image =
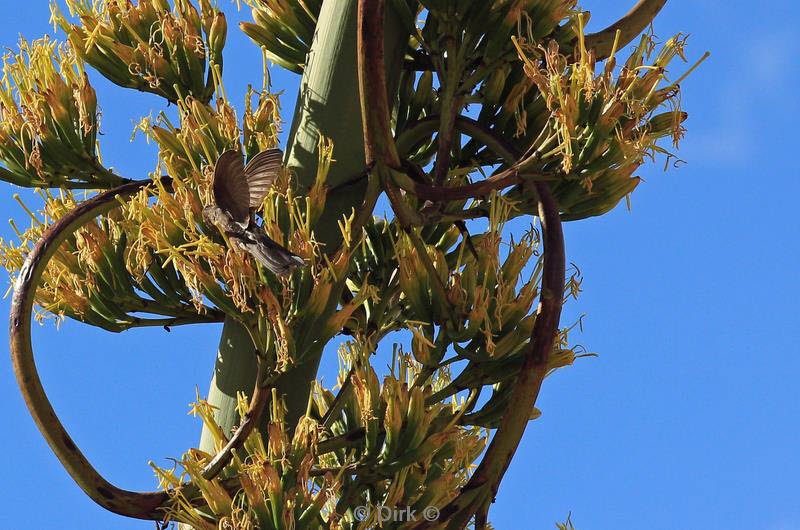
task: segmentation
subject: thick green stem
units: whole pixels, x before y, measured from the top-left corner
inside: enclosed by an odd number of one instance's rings
[[[245,327],[230,317],[226,317],[217,353],[214,370],[207,398],[208,402],[215,407],[214,418],[224,433],[229,434],[239,422],[237,410],[237,392],[244,392],[249,395],[254,387],[257,370],[257,359],[252,340]],[[199,449],[214,454],[214,441],[210,430],[203,428]]]
[[[356,61],[356,0],[328,0],[323,3],[314,41],[310,52],[298,95],[287,147],[287,165],[294,171],[303,187],[311,186],[314,182],[318,160],[317,148],[320,135],[334,139],[334,160],[328,175],[328,185],[334,186],[363,171],[365,163],[363,140],[360,134],[361,118],[358,93]]]
[[[318,143],[321,135],[334,142],[334,160],[327,177],[327,186],[333,187],[351,180],[366,169],[358,87],[356,41],[356,0],[324,0],[299,92],[287,149],[287,165],[296,174],[302,192],[314,184],[318,163]],[[246,331],[236,323],[226,321],[208,399],[209,403],[219,409],[215,412],[219,425],[228,433],[238,422],[235,395],[240,391],[248,395],[252,392],[256,370],[252,344]],[[316,376],[323,349],[321,345],[303,353],[305,361],[292,367],[275,385],[279,394],[284,396],[287,407],[287,423],[291,433],[306,408],[311,385]],[[337,221],[362,205],[367,186],[367,178],[344,187],[327,198],[325,209],[315,228],[315,236],[326,252],[334,252],[343,239]],[[401,70],[403,54],[408,43],[408,37],[398,20],[387,23],[386,46],[387,81],[389,94],[394,94]],[[204,428],[199,449],[214,452],[210,433]],[[395,14],[390,10],[386,17],[395,18]]]
[[[364,172],[366,164],[357,72],[356,0],[326,0],[322,7],[316,33],[298,96],[287,148],[287,165],[294,171],[302,188],[310,187],[315,181],[318,163],[318,143],[321,135],[334,141],[334,160],[327,177],[327,184],[330,188],[354,181],[338,192],[328,196],[325,209],[315,228],[315,235],[328,253],[334,252],[343,238],[337,224],[342,215],[359,209],[365,194],[368,179],[353,179]],[[407,46],[408,36],[393,9],[388,9],[386,17],[393,21],[387,24],[385,36],[385,61],[389,102],[393,101],[402,65],[403,54]]]

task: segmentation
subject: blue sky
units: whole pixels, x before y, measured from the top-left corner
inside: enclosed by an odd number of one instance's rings
[[[679,31],[691,34],[687,51],[691,61],[709,50],[714,55],[683,84],[683,104],[690,116],[680,156],[689,163],[664,173],[663,161],[643,167],[630,213],[622,205],[609,215],[566,225],[567,257],[584,272],[584,294],[570,307],[564,323],[585,312],[584,331],[576,339],[601,356],[582,360],[547,379],[538,404],[544,415],[530,425],[489,516],[496,528],[551,528],[570,513],[577,529],[650,528],[800,530],[800,503],[797,494],[800,471],[800,402],[795,386],[800,368],[800,290],[795,269],[800,252],[796,206],[800,192],[797,165],[797,120],[800,110],[794,86],[800,79],[796,54],[798,7],[789,0],[757,3],[671,0],[657,20],[656,33],[664,39]],[[135,330],[118,336],[67,321],[58,332],[51,324],[34,330],[34,344],[44,385],[73,438],[106,477],[123,488],[147,490],[156,487],[147,460],[164,464],[197,442],[200,424],[186,413],[198,387],[206,393],[220,326],[175,328],[172,332]],[[0,512],[1,528],[152,528],[152,523],[127,520],[101,510],[79,490],[52,454],[32,422],[20,396],[7,357],[0,364],[0,399],[4,404],[0,452],[6,456],[0,494],[9,508]],[[128,143],[133,122],[161,104],[157,97],[121,90],[93,74],[102,112],[104,159],[122,173],[140,179],[155,167],[155,150],[141,141]],[[228,94],[243,94],[247,82],[260,83],[261,53],[234,29],[227,46],[225,80]],[[31,39],[52,32],[46,1],[20,2],[4,13],[0,44],[13,48],[20,33]],[[5,216],[24,221],[24,213],[10,197],[15,191],[35,204],[31,192],[2,184],[0,202]],[[590,30],[599,29],[624,12],[625,8],[609,8],[605,2],[582,2],[593,13]],[[290,117],[298,78],[273,69],[274,88],[284,88],[284,116]],[[222,0],[232,20],[250,17]],[[3,222],[0,237],[9,238],[13,231]],[[9,299],[0,301],[0,316],[8,313]]]

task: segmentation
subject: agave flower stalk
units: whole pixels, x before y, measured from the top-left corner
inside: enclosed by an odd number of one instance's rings
[[[240,28],[262,48],[265,69],[260,90],[248,89],[241,114],[222,84],[221,71],[228,22],[208,0],[67,2],[68,15],[53,7],[53,19],[68,41],[21,41],[19,53],[6,55],[0,97],[0,179],[39,190],[40,206],[21,201],[31,227],[16,228],[18,241],[0,243],[0,259],[15,281],[11,320],[12,357],[22,393],[41,432],[72,477],[95,502],[119,514],[204,528],[359,528],[377,524],[385,508],[430,514],[431,518],[388,525],[400,528],[487,528],[490,506],[527,425],[543,412],[534,406],[545,377],[587,355],[560,322],[561,307],[582,290],[579,271],[567,279],[562,224],[608,213],[641,183],[635,172],[643,163],[678,147],[688,115],[680,106],[680,84],[705,57],[674,74],[675,58],[685,60],[686,38],[680,34],[659,45],[651,34],[642,34],[627,57],[621,51],[646,28],[665,1],[642,0],[621,20],[599,33],[586,33],[589,17],[574,1],[248,0],[254,19]],[[67,317],[117,333],[141,326],[172,326],[225,321],[216,368],[207,397],[190,406],[204,423],[199,448],[189,448],[173,469],[153,467],[162,491],[136,493],[111,484],[99,474],[70,439],[38,379],[30,333],[32,318]],[[121,87],[149,92],[176,106],[176,118],[159,111],[135,127],[158,145],[159,159],[150,177],[129,181],[103,166],[97,149],[97,96],[88,81],[87,64]],[[203,213],[216,206],[296,256],[295,267],[273,271],[234,242],[241,235]],[[262,160],[270,152],[269,188],[227,204],[216,170],[232,160]],[[267,78],[269,61],[304,76],[284,161],[276,162],[282,107]],[[331,389],[315,381],[325,346],[340,337],[338,381]],[[393,344],[388,373],[379,377],[384,345],[394,331],[406,332],[410,346]],[[521,237],[509,237],[509,220],[529,215],[529,230]],[[385,192],[392,216],[380,219],[373,214]]]

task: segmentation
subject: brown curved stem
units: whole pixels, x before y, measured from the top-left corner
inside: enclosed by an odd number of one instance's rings
[[[500,425],[479,466],[457,497],[440,511],[439,521],[445,521],[447,529],[462,529],[475,514],[483,518],[483,511],[494,498],[502,478],[510,463],[525,430],[545,376],[547,372],[548,362],[558,332],[565,280],[565,255],[563,235],[558,207],[546,182],[533,181],[538,197],[539,213],[542,226],[544,249],[541,295],[529,347],[514,385],[510,399],[513,404],[502,418]],[[484,137],[484,132],[479,131],[478,140],[500,142],[497,138]],[[508,163],[512,163],[517,155],[512,149],[508,149]],[[413,528],[429,528],[433,524],[423,522]]]
[[[366,160],[368,165],[375,163],[397,168],[400,164],[390,125],[390,115],[384,61],[384,34],[385,0],[358,0],[358,71]]]
[[[224,318],[224,312],[217,310],[208,310],[208,314],[204,315],[199,314],[185,317],[177,317],[158,319],[151,319],[135,317],[131,317],[129,322],[120,325],[119,329],[123,331],[134,328],[143,327],[162,327],[167,328],[185,325],[203,323],[212,323],[223,322]]]
[[[384,63],[384,34],[385,0],[359,0],[357,25],[358,73],[366,162],[374,169],[371,178],[376,179],[382,186],[401,225],[406,229],[421,222],[418,214],[407,206],[392,178],[392,169],[399,170],[401,165],[390,123],[390,113]]]
[[[130,517],[149,520],[162,520],[166,514],[164,509],[170,501],[170,496],[165,492],[135,492],[121,489],[113,485],[100,475],[74,443],[56,414],[44,390],[34,362],[31,338],[31,319],[36,287],[50,260],[64,240],[88,222],[120,205],[118,198],[128,197],[142,189],[153,181],[146,180],[131,182],[100,194],[93,198],[80,204],[68,214],[60,219],[46,231],[25,260],[15,284],[10,313],[10,348],[14,372],[25,402],[38,428],[57,457],[70,475],[87,495],[99,505],[112,512]],[[184,486],[183,494],[194,502],[202,498],[194,486]]]
[[[667,0],[639,0],[635,6],[624,16],[616,22],[603,30],[586,36],[585,41],[586,49],[594,49],[596,59],[601,60],[609,57],[612,51],[617,31],[621,31],[617,47],[619,49],[633,41],[653,20],[666,3]]]
[[[493,498],[523,434],[547,370],[548,361],[558,331],[564,287],[565,263],[563,236],[558,208],[545,182],[533,181],[538,197],[544,244],[544,258],[541,296],[529,348],[513,390],[511,401],[516,404],[504,417],[495,436],[478,468],[458,496],[442,510],[439,521],[447,521],[447,528],[464,528],[472,516],[481,511]],[[367,162],[375,164],[383,183],[389,184],[390,168],[399,168],[399,160],[389,125],[389,116],[383,67],[383,0],[359,0],[358,19],[358,62]],[[508,174],[496,178],[518,177],[517,157],[508,151],[510,168]],[[485,130],[475,130],[474,135],[485,142],[500,143]],[[422,523],[419,527],[429,527],[431,523]],[[393,208],[398,211],[390,193]]]
[[[515,165],[520,157],[515,148],[497,136],[488,128],[476,120],[459,114],[455,120],[455,126],[461,132],[474,138],[478,138],[491,150],[506,161],[510,166]],[[416,143],[436,132],[439,122],[438,115],[433,114],[408,125],[404,131],[396,138],[399,151],[405,153]]]
[[[203,479],[210,480],[216,477],[232,459],[234,450],[239,449],[257,425],[262,415],[270,396],[270,384],[263,380],[266,374],[266,363],[259,355],[258,366],[258,374],[248,409],[242,422],[228,442],[218,454],[207,464],[202,473]]]
[[[446,187],[430,185],[415,182],[409,189],[401,185],[404,189],[413,193],[421,199],[439,202],[455,201],[464,199],[485,197],[495,190],[501,190],[514,185],[524,182],[516,172],[505,171],[496,175],[475,183],[462,186],[450,187]]]
[[[32,308],[37,285],[50,259],[64,240],[87,222],[119,205],[116,198],[129,196],[143,188],[149,181],[138,181],[115,188],[81,204],[49,228],[27,257],[16,281],[11,308],[10,336],[12,361],[15,375],[26,403],[33,418],[49,445],[67,471],[89,497],[105,508],[116,513],[142,519],[162,519],[164,515],[158,510],[167,503],[169,498],[165,492],[138,493],[120,489],[112,485],[101,476],[76,446],[58,418],[44,391],[34,363],[30,333]]]
[[[514,404],[504,415],[499,428],[481,463],[467,484],[462,490],[465,500],[460,502],[458,497],[441,512],[446,521],[451,513],[455,516],[448,524],[448,528],[458,528],[461,520],[465,525],[473,512],[494,499],[501,480],[517,448],[528,422],[547,370],[549,358],[558,332],[565,279],[565,257],[563,236],[558,208],[546,183],[534,182],[539,198],[539,211],[544,237],[544,259],[542,283],[542,292],[529,348],[512,392],[510,402]],[[478,489],[483,491],[473,497],[471,491]]]
[[[486,502],[475,515],[475,530],[484,530],[487,528],[489,507],[491,503],[490,502]]]
[[[469,136],[478,137],[492,150],[508,161],[511,167],[481,181],[465,185],[449,187],[425,184],[411,179],[398,179],[398,185],[404,190],[412,193],[422,200],[430,200],[436,202],[443,202],[485,197],[495,190],[501,190],[514,185],[523,183],[527,179],[548,180],[555,177],[556,173],[534,173],[520,170],[521,161],[511,155],[515,150],[493,135],[491,131],[475,120],[464,116],[457,116],[454,123],[456,130]],[[414,124],[405,131],[404,136],[413,138],[428,132],[433,132],[438,124],[437,116],[430,116]],[[407,138],[399,138],[398,143],[408,143]]]
[[[376,179],[382,186],[402,226],[407,228],[419,221],[417,213],[407,207],[392,179],[392,169],[399,170],[401,165],[391,128],[389,105],[384,63],[384,34],[385,0],[358,0],[358,38],[357,42],[358,56],[358,74],[366,161],[373,171],[371,178]]]

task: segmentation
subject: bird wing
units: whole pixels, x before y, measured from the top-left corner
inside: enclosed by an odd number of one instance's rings
[[[233,220],[245,229],[248,225],[250,218],[249,210],[250,200],[250,192],[246,178],[242,156],[239,151],[227,150],[220,156],[215,165],[213,181],[213,194],[217,206],[229,213]]]
[[[244,169],[244,174],[249,190],[249,206],[253,208],[260,207],[264,198],[268,193],[274,182],[282,165],[283,153],[280,149],[274,148],[259,152],[253,157]]]

